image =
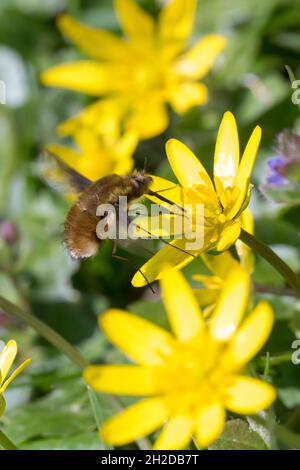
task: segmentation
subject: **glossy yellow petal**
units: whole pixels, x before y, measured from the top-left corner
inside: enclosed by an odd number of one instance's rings
[[[128,54],[128,46],[114,34],[103,30],[90,27],[82,24],[75,19],[68,15],[61,15],[58,19],[57,24],[61,31],[88,55],[94,58],[102,60],[104,59],[113,60],[123,59],[124,55]]]
[[[200,252],[193,252],[193,253],[186,251],[186,240],[174,240],[160,250],[147,262],[146,262],[134,276],[132,280],[132,285],[135,287],[141,287],[146,285],[162,277],[163,267],[167,264],[176,269],[181,269],[192,261]]]
[[[210,322],[210,327],[211,335],[216,339],[222,341],[228,341],[235,333],[245,311],[248,299],[250,287],[250,280],[246,271],[239,266],[237,266],[231,270],[224,282],[224,287],[221,292],[218,302]]]
[[[18,351],[17,344],[14,340],[9,340],[3,349],[0,354],[0,385],[2,385],[12,366]]]
[[[254,218],[249,208],[246,208],[241,215],[241,225],[243,229],[252,234],[254,233]]]
[[[240,210],[246,198],[248,193],[250,180],[253,168],[255,161],[261,138],[261,128],[258,126],[256,126],[248,142],[240,163],[238,171],[233,185],[234,193],[236,198],[235,203],[232,208],[230,212],[229,216],[232,217],[236,216]]]
[[[207,172],[201,163],[190,149],[183,143],[175,139],[169,139],[166,145],[166,150],[169,162],[175,175],[180,183],[184,187],[190,187],[195,184],[198,185],[203,185],[209,189],[214,191],[213,185]]]
[[[90,61],[78,61],[54,66],[41,74],[41,81],[43,85],[65,88],[77,91],[94,96],[98,96],[111,90],[112,79],[111,78],[106,65]]]
[[[192,33],[196,6],[196,0],[171,0],[163,9],[159,17],[159,34],[161,39],[166,42],[173,41],[178,41],[183,43],[183,46]]]
[[[270,406],[276,397],[276,393],[274,387],[260,380],[254,378],[241,376],[235,376],[231,381],[230,386],[227,387],[225,404],[226,408],[233,412],[241,414],[254,414]]]
[[[239,220],[235,220],[231,222],[226,224],[221,230],[221,231],[216,247],[217,251],[223,251],[230,248],[236,241],[239,237],[241,228]]]
[[[164,401],[158,398],[151,398],[139,402],[129,407],[123,411],[109,419],[105,422],[100,431],[101,438],[106,442],[117,446],[121,446],[146,436],[162,426],[168,416],[168,411]]]
[[[238,171],[240,155],[239,154],[239,140],[237,127],[235,119],[232,113],[226,112],[222,120],[219,130],[215,149],[214,162],[214,179],[218,178],[221,182],[224,188],[231,187]]]
[[[153,18],[134,1],[132,0],[114,0],[115,6],[116,11],[122,28],[129,38],[140,41],[144,39],[148,39],[152,37],[154,33],[154,26],[155,26]]]
[[[90,366],[85,369],[83,375],[85,382],[98,392],[117,394],[122,395],[141,396],[157,394],[161,391],[159,385],[155,379],[152,367],[143,367],[132,365],[105,365],[103,366]]]
[[[179,340],[186,341],[201,334],[204,328],[204,323],[201,310],[191,288],[181,273],[170,268],[166,267],[163,272],[162,278],[160,283],[161,287],[161,294],[171,327],[173,331]]]
[[[131,115],[126,119],[126,128],[129,130],[135,130],[138,134],[141,139],[148,139],[160,134],[168,127],[169,117],[164,103],[160,100],[152,100],[151,98],[148,100],[142,100],[139,106],[135,108]]]
[[[154,444],[153,449],[156,450],[176,450],[185,449],[188,445],[191,439],[193,431],[193,420],[191,416],[186,414],[173,415],[167,423],[166,423]]]
[[[9,377],[2,385],[0,388],[0,393],[4,393],[8,386],[15,378],[18,375],[31,363],[31,359],[26,359],[21,365],[17,367],[14,371]]]
[[[171,105],[178,114],[182,114],[186,113],[189,109],[195,106],[205,104],[208,100],[208,91],[206,86],[201,83],[185,82],[181,82],[171,88],[168,94],[168,98]]]
[[[223,36],[217,35],[209,35],[198,41],[186,54],[179,58],[175,67],[175,72],[184,77],[194,79],[200,79],[205,76],[212,67],[217,57],[226,45],[226,40]]]
[[[218,438],[222,431],[224,427],[225,421],[225,412],[224,408],[221,403],[216,401],[208,404],[200,408],[195,418],[195,431],[196,441],[199,447],[203,448],[207,447]]]
[[[160,238],[164,237],[169,238],[175,235],[182,235],[184,225],[183,216],[179,209],[175,206],[174,210],[176,214],[172,213],[167,213],[161,214],[157,216],[141,216],[135,217],[130,226],[131,232],[131,236],[133,235],[137,238],[153,238],[155,237]]]
[[[151,191],[157,193],[157,197],[153,195],[147,195],[148,198],[155,203],[169,208],[171,203],[171,205],[175,204],[179,206],[179,207],[183,207],[184,201],[183,191],[181,186],[175,183],[160,177],[151,174],[152,181],[150,185]],[[168,199],[169,203],[165,201]]]
[[[154,365],[163,363],[165,357],[171,353],[173,341],[171,334],[150,322],[145,320],[138,316],[118,309],[111,309],[99,316],[99,324],[102,329],[111,342],[121,350],[129,357],[136,362],[142,365]]]
[[[253,358],[262,347],[269,336],[272,329],[274,319],[272,310],[269,304],[263,301],[259,303],[252,313],[247,317],[230,343],[222,359],[222,362],[227,369],[238,369],[242,367]]]

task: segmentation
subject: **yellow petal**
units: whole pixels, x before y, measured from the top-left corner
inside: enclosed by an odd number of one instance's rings
[[[157,394],[160,390],[159,384],[155,380],[152,367],[143,367],[131,365],[105,365],[103,366],[90,366],[85,369],[83,375],[85,382],[98,392],[134,396],[141,396]]]
[[[173,0],[168,3],[162,11],[159,17],[159,34],[162,40],[166,42],[171,41],[178,41],[184,44],[191,34],[192,33],[196,6],[196,0]]]
[[[92,28],[82,24],[75,19],[68,15],[61,15],[58,19],[57,23],[60,30],[86,53],[91,57],[102,60],[105,59],[112,60],[119,59],[123,59],[124,55],[128,54],[128,46],[115,35],[109,32],[99,29]]]
[[[250,180],[261,138],[261,128],[258,126],[256,126],[248,142],[241,160],[237,174],[234,183],[233,187],[236,195],[236,200],[230,212],[229,216],[233,218],[240,210],[246,198],[248,193]]]
[[[184,201],[183,192],[181,186],[163,178],[151,174],[152,181],[150,185],[151,191],[157,193],[157,197],[152,195],[147,195],[148,198],[155,203],[169,208],[171,203],[171,205],[175,204],[179,206],[179,207],[183,207]],[[169,203],[161,199],[163,198],[171,202]]]
[[[135,1],[131,0],[114,0],[115,4],[115,8],[120,22],[123,29],[127,36],[133,39],[138,40],[148,39],[152,37],[154,33],[154,21],[152,17],[138,5]]]
[[[246,208],[241,215],[241,225],[243,229],[252,234],[254,233],[254,219],[252,214],[249,208]]]
[[[196,43],[187,53],[180,57],[175,67],[175,72],[184,77],[198,80],[205,76],[212,67],[217,57],[226,45],[226,40],[223,36],[217,35],[208,35]]]
[[[134,160],[130,157],[124,157],[121,161],[117,162],[115,167],[113,171],[114,173],[122,175],[126,175],[132,171],[135,165],[135,164]]]
[[[175,139],[169,139],[166,145],[166,150],[169,162],[175,175],[180,183],[184,187],[190,187],[195,184],[200,185],[205,185],[209,189],[214,191],[214,188],[209,176],[204,167],[191,150],[183,143]]]
[[[225,412],[224,408],[221,403],[217,402],[214,402],[202,407],[197,414],[195,420],[196,421],[195,426],[196,426],[195,430],[196,440],[199,447],[203,448],[207,447],[218,438],[222,431],[225,423]]]
[[[90,153],[86,155],[79,153],[70,148],[64,146],[58,145],[50,145],[46,148],[50,153],[57,156],[60,160],[73,169],[81,175],[90,180],[95,181],[100,178],[108,174],[113,172],[113,163],[109,156],[101,155],[101,152],[94,153]]]
[[[128,357],[142,365],[150,365],[161,364],[166,356],[171,354],[173,338],[168,332],[150,322],[145,320],[138,316],[118,309],[112,309],[107,311],[99,317],[100,326],[111,342],[125,353]]]
[[[78,131],[78,128],[89,128],[101,136],[113,141],[120,137],[120,123],[124,111],[124,107],[120,99],[115,97],[111,98],[104,98],[96,101],[86,107],[75,116],[65,121],[58,126],[58,133],[63,137],[73,135]]]
[[[169,117],[164,103],[159,100],[149,98],[149,100],[143,100],[140,104],[126,120],[126,128],[129,130],[135,130],[138,134],[141,139],[148,139],[156,136],[162,133],[168,126],[169,121]]]
[[[17,367],[14,371],[9,377],[2,385],[0,388],[0,393],[4,393],[8,386],[15,378],[18,375],[31,363],[31,359],[26,359],[21,365]]]
[[[222,120],[219,130],[215,149],[214,162],[214,179],[219,178],[221,181],[224,188],[233,186],[232,185],[238,169],[240,156],[239,155],[239,140],[237,127],[235,119],[232,113],[226,112]]]
[[[243,367],[247,362],[251,360],[262,347],[269,336],[272,329],[274,319],[272,310],[269,304],[263,301],[259,303],[252,313],[247,317],[238,331],[230,343],[222,359],[222,362],[227,369],[237,369]]]
[[[224,228],[221,229],[221,231],[216,247],[217,251],[221,252],[231,247],[239,237],[241,228],[239,220],[235,220],[231,222],[226,224],[225,224]]]
[[[191,416],[186,414],[180,414],[171,417],[170,420],[166,423],[157,439],[154,444],[153,449],[156,450],[176,450],[185,449],[188,445],[191,439],[193,430],[193,420]]]
[[[173,331],[179,340],[186,341],[195,336],[197,336],[203,331],[204,323],[200,308],[191,288],[181,273],[170,268],[166,267],[164,270],[162,278],[160,282],[162,299],[166,309],[169,321]]]
[[[113,144],[113,151],[120,164],[121,164],[123,159],[125,159],[129,157],[131,158],[137,146],[138,142],[138,138],[137,133],[133,132],[127,132]],[[116,173],[120,173],[117,170]],[[126,171],[129,172],[129,170]]]
[[[211,304],[215,304],[219,298],[220,290],[219,288],[203,288],[199,289],[194,289],[194,294],[200,306],[205,307]]]
[[[157,252],[150,260],[146,262],[134,276],[132,280],[132,285],[135,287],[141,287],[146,285],[162,277],[162,273],[163,267],[167,264],[175,269],[181,269],[192,261],[200,252],[189,252],[185,250],[186,246],[186,240],[174,240]]]
[[[13,364],[14,361],[17,354],[17,343],[13,340],[9,340],[3,349],[0,354],[0,385],[2,385]]]
[[[159,238],[165,237],[168,238],[175,235],[182,235],[184,225],[183,216],[180,211],[175,205],[174,209],[175,213],[167,213],[161,214],[157,216],[141,216],[135,217],[130,225],[131,231],[131,236],[133,235],[137,238],[149,238],[153,239],[154,237]]]
[[[211,335],[218,340],[223,341],[227,341],[232,337],[236,330],[246,309],[250,287],[250,280],[248,274],[239,265],[231,270],[224,282],[224,287],[222,290],[210,323],[210,327]]]
[[[182,114],[186,113],[189,109],[197,105],[202,105],[206,103],[208,99],[208,91],[206,86],[200,83],[186,82],[181,82],[171,88],[168,94],[168,98],[171,105],[178,114]]]
[[[126,444],[143,437],[151,433],[160,427],[165,421],[168,415],[165,403],[160,398],[153,398],[141,401],[129,407],[123,411],[109,419],[105,422],[100,431],[100,436],[104,441],[113,445],[120,446]]]
[[[254,414],[270,406],[276,397],[275,389],[270,385],[257,379],[243,376],[235,376],[232,380],[230,385],[226,390],[226,397],[225,404],[226,408],[233,412],[243,414]]]
[[[112,79],[111,78],[106,65],[90,61],[78,61],[54,66],[41,74],[41,81],[43,85],[65,88],[77,91],[94,96],[98,96],[111,90]]]
[[[222,280],[228,275],[229,271],[232,267],[237,267],[238,263],[229,251],[222,253],[218,255],[211,255],[207,253],[202,253],[201,258],[211,272]]]

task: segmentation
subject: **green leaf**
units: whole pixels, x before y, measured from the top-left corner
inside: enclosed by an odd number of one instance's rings
[[[89,387],[87,387],[89,397],[91,406],[95,420],[98,429],[99,428],[100,428],[105,420],[104,403],[100,401],[99,395]],[[113,449],[113,447],[106,446],[106,444],[105,444],[101,441],[102,448],[105,449]],[[98,438],[100,439],[99,435]]]
[[[41,439],[35,440],[27,444],[18,447],[23,450],[105,450],[97,435],[97,433],[93,432],[85,432],[74,435],[65,437],[63,437],[52,439]]]
[[[225,428],[220,437],[210,448],[212,450],[266,450],[267,448],[266,444],[257,432],[253,431],[246,422],[240,419],[236,419],[229,421],[225,424]]]

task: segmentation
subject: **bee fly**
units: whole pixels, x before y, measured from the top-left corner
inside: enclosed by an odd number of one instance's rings
[[[59,179],[67,180],[68,186],[72,185],[73,191],[79,193],[78,200],[70,209],[65,220],[64,227],[64,242],[72,258],[79,259],[89,258],[95,255],[103,242],[101,238],[101,234],[97,236],[97,227],[101,217],[97,213],[97,208],[101,205],[108,204],[114,207],[118,218],[118,208],[119,198],[123,196],[127,197],[128,204],[141,197],[146,194],[150,195],[168,204],[178,207],[182,213],[184,212],[182,208],[158,193],[151,190],[150,186],[152,182],[152,178],[143,171],[135,171],[131,174],[123,176],[115,174],[105,176],[94,182],[78,173],[51,153],[51,155],[56,163],[56,173],[59,172]],[[179,248],[180,251],[185,251]]]
[[[87,258],[96,254],[102,241],[96,234],[96,228],[100,218],[96,215],[98,207],[102,204],[109,204],[117,208],[120,196],[126,196],[129,203],[145,194],[149,191],[149,186],[152,181],[151,177],[141,172],[137,172],[124,176],[113,174],[104,177],[94,182],[87,180],[82,192],[77,202],[72,206],[67,215],[64,226],[64,241],[70,253],[73,258]],[[82,186],[83,180],[81,175],[81,184]]]

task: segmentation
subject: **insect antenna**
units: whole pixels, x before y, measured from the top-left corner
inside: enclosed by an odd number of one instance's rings
[[[162,238],[159,238],[160,241],[167,245],[171,246],[171,247],[180,251],[196,259],[198,256],[199,255],[194,255],[191,253],[185,250],[184,249],[177,246],[173,245],[169,242],[168,242]],[[146,233],[151,236],[152,235],[151,232],[150,232],[136,224],[132,224],[140,230]],[[144,278],[144,275],[143,276]]]
[[[163,196],[162,196],[156,192],[149,190],[148,191],[147,195],[153,196],[162,201],[169,204],[174,206],[178,208],[181,212],[182,213],[178,214],[176,215],[185,215],[186,213],[184,209],[180,206],[172,201],[168,199]],[[173,213],[176,214],[176,213],[174,211]],[[165,191],[164,189],[163,191]]]
[[[114,258],[119,260],[124,261],[128,263],[136,269],[138,270],[138,271],[142,276],[146,282],[147,283],[147,287],[150,289],[153,294],[156,294],[156,292],[151,285],[148,280],[144,273],[142,272],[140,268],[135,268],[137,267],[132,264],[129,259],[116,254],[117,244],[115,243],[113,247],[112,256]]]

